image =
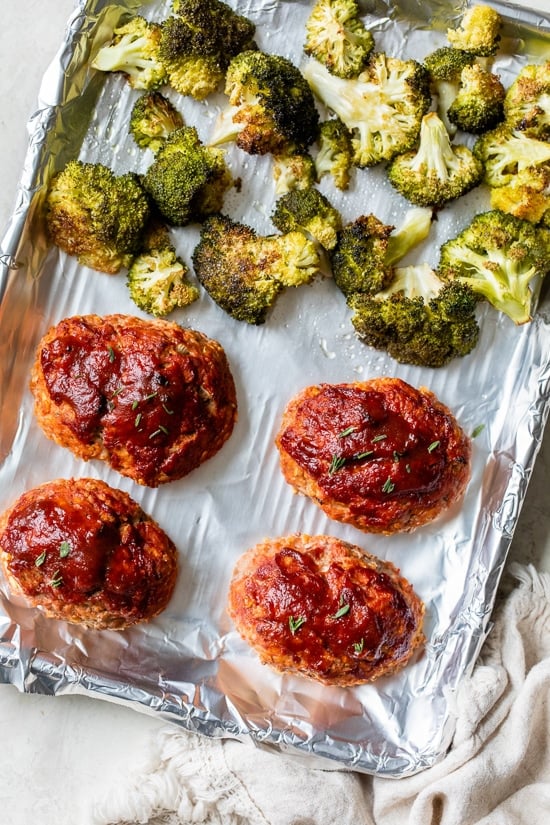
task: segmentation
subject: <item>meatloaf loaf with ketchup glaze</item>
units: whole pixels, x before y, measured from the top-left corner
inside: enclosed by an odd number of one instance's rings
[[[226,356],[220,344],[201,333],[164,320],[144,320],[131,316],[116,314],[103,317],[91,315],[69,317],[50,329],[39,344],[31,378],[37,420],[47,436],[85,460],[98,459],[106,461],[116,470],[140,484],[153,487],[181,478],[215,454],[230,436],[236,419],[237,404],[234,382]]]
[[[262,662],[281,672],[297,673],[327,684],[342,686],[358,685],[395,672],[406,664],[415,650],[424,640],[422,625],[424,606],[409,584],[392,564],[381,560],[344,541],[325,535],[310,536],[297,534],[260,543],[241,556],[236,565],[229,591],[228,610],[240,634],[258,654]]]
[[[283,475],[290,485],[316,502],[330,518],[351,524],[366,532],[390,534],[400,531],[410,531],[433,520],[462,496],[470,476],[471,443],[449,410],[427,388],[416,389],[400,379],[386,377],[368,381],[344,384],[323,384],[307,387],[290,401],[283,415],[281,426],[276,439]]]
[[[50,617],[98,629],[107,628],[121,629],[152,618],[164,609],[172,595],[177,575],[177,551],[171,540],[127,493],[113,489],[102,481],[86,478],[53,480],[24,493],[0,518],[0,559],[13,594],[23,595],[29,605],[38,606]]]

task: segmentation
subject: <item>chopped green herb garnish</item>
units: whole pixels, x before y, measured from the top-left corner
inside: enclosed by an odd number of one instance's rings
[[[142,418],[142,414],[140,413],[138,413],[135,418],[134,422],[134,426],[137,428],[138,428],[141,422]]]
[[[393,451],[393,457],[395,462],[399,462],[402,456],[401,455],[398,451]]]
[[[155,391],[145,396],[144,400],[146,401],[150,400],[158,395],[158,391]]]
[[[411,469],[410,464],[407,463],[405,466],[406,472],[410,474],[411,473]]]
[[[109,356],[109,360],[112,364],[114,362],[115,358],[115,351],[113,347],[109,345],[108,350]]]
[[[385,482],[381,490],[385,493],[390,493],[394,490],[395,486],[391,478],[392,477],[388,477]]]
[[[337,438],[343,438],[349,435],[355,431],[356,431],[357,427],[353,426],[349,426],[338,434]]]
[[[174,414],[174,410],[169,409],[164,403],[162,404],[163,408],[168,415],[172,415]]]
[[[353,644],[353,648],[355,653],[358,654],[362,653],[364,648],[364,638],[360,638],[362,639],[360,641]]]
[[[350,609],[350,604],[348,603],[341,603],[340,607],[337,611],[332,617],[334,619],[338,619],[342,617],[348,613]]]
[[[473,430],[472,434],[472,438],[476,438],[485,428],[485,424],[481,424],[477,426]]]
[[[35,566],[38,567],[42,566],[46,558],[46,551],[44,550],[35,560]]]
[[[154,432],[150,434],[149,438],[153,438],[161,433],[163,433],[167,435],[169,434],[169,430],[164,426],[163,425],[159,425],[159,426]]]
[[[62,541],[59,547],[59,554],[60,558],[64,558],[68,556],[71,550],[71,546],[69,542],[67,541]]]
[[[333,455],[329,468],[329,475],[332,476],[341,469],[344,465],[346,461],[345,457],[336,455]]]
[[[387,438],[387,434],[379,434],[372,439],[372,443],[375,443],[379,441],[384,440]]]
[[[114,392],[112,396],[113,399],[121,393],[124,388],[123,386],[119,386]]]
[[[365,451],[354,454],[353,459],[358,460],[360,460],[370,456],[374,454],[374,450],[368,450],[366,451]]]
[[[56,571],[49,583],[52,587],[57,588],[61,586],[63,582],[62,576],[61,575],[59,571]]]
[[[289,627],[292,634],[294,635],[299,628],[306,622],[306,618],[302,616],[295,618],[291,616],[289,619]]]
[[[131,408],[133,410],[135,410],[138,406],[139,402],[136,400],[135,399],[132,403]]]
[[[440,440],[435,440],[427,448],[429,453],[433,452],[436,449],[440,446]]]

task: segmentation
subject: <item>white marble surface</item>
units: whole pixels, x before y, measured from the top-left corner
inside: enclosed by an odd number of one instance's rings
[[[86,825],[91,822],[92,801],[102,797],[125,773],[144,762],[154,732],[164,723],[127,707],[82,696],[46,697],[38,695],[20,695],[12,686],[0,685],[0,822],[4,825]],[[0,40],[3,70],[0,74],[0,235],[11,211],[27,143],[26,122],[34,110],[41,78],[63,37],[65,23],[73,9],[73,0],[19,0],[15,3],[4,0],[5,10]],[[542,445],[508,559],[534,564],[538,569],[550,570],[550,436],[549,432]],[[549,0],[531,0],[524,4],[531,8],[546,8]],[[61,799],[70,801],[70,805],[59,804]]]

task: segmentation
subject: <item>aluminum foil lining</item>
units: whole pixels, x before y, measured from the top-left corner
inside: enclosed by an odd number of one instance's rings
[[[157,490],[142,488],[98,462],[85,463],[46,439],[33,419],[28,377],[37,342],[50,325],[71,314],[122,312],[139,314],[128,297],[124,274],[112,277],[88,270],[47,244],[40,210],[49,178],[72,157],[104,162],[118,172],[146,170],[153,155],[137,148],[127,133],[128,114],[137,95],[120,76],[92,72],[88,62],[125,12],[138,10],[150,19],[160,19],[169,13],[169,3],[109,5],[101,0],[81,0],[67,24],[64,41],[43,80],[37,109],[29,124],[29,146],[13,213],[1,246],[0,373],[0,508],[5,509],[22,491],[57,477],[92,476],[126,491],[157,519],[179,547],[182,573],[169,608],[153,622],[124,632],[92,631],[49,619],[11,597],[4,581],[0,593],[0,678],[22,691],[55,694],[82,693],[124,703],[211,737],[232,737],[314,759],[313,764],[399,778],[435,764],[449,748],[454,731],[453,695],[464,675],[470,672],[490,626],[490,616],[498,584],[546,422],[550,384],[550,306],[543,299],[533,323],[519,327],[487,306],[480,311],[481,339],[473,354],[437,371],[403,366],[356,340],[345,303],[330,279],[284,293],[264,326],[252,327],[229,319],[204,293],[198,302],[172,318],[204,332],[223,343],[236,378],[240,412],[236,430],[218,455],[187,477]],[[281,477],[274,442],[283,408],[292,395],[310,383],[360,380],[383,375],[396,375],[416,386],[427,386],[451,408],[468,434],[483,426],[473,443],[473,473],[465,498],[440,519],[410,535],[371,536],[329,520],[309,499],[295,495]],[[279,536],[298,531],[336,535],[396,564],[426,602],[426,647],[401,674],[354,689],[330,688],[299,677],[277,675],[262,664],[236,633],[225,611],[227,588],[236,557],[265,536]],[[371,1],[361,6],[378,48],[393,56],[421,58],[445,41],[445,29],[463,13],[463,4],[425,0]],[[230,147],[226,159],[243,186],[226,201],[225,212],[267,234],[274,231],[270,218],[274,197],[270,161]],[[311,3],[252,0],[231,3],[256,23],[259,47],[302,62],[303,28]],[[502,49],[494,67],[507,87],[522,65],[542,60],[550,45],[550,17],[494,2],[506,20]],[[390,187],[381,168],[358,171],[349,192],[339,193],[326,178],[319,185],[347,221],[371,211],[386,223],[398,224],[409,206]],[[406,261],[437,264],[439,244],[462,228],[472,214],[488,208],[487,192],[481,187],[440,212],[431,238]],[[200,103],[166,92],[206,142],[224,95]],[[199,233],[196,226],[172,231],[177,250],[188,264]]]

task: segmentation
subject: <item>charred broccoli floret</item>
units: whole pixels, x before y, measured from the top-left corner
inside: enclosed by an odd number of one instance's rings
[[[442,277],[468,285],[473,291],[509,317],[517,324],[528,322],[531,318],[533,300],[541,281],[550,269],[550,230],[536,227],[531,223],[497,210],[493,210],[476,215],[468,226],[455,238],[442,245],[439,268]]]
[[[134,258],[128,271],[127,281],[130,297],[141,310],[156,317],[163,317],[179,307],[185,307],[199,298],[199,290],[187,280],[188,268],[178,256],[172,245],[141,252]]]
[[[72,160],[52,179],[46,198],[46,222],[51,241],[70,255],[75,256],[81,264],[112,275],[129,264],[139,247],[141,236],[150,213],[148,198],[137,177],[131,173],[118,176],[103,164]]]
[[[139,148],[147,148],[156,153],[170,134],[184,125],[183,117],[166,97],[156,90],[145,93],[138,98],[134,104],[130,115],[129,130]]]
[[[216,215],[206,220],[201,228],[200,240],[193,253],[193,264],[197,277],[211,297],[224,311],[237,320],[256,325],[264,323],[269,310],[284,287],[310,283],[319,271],[319,259],[315,243],[298,230],[280,235],[260,236],[251,228],[222,215]]]
[[[393,277],[395,264],[400,260],[414,247],[427,237],[430,229],[432,214],[431,209],[413,208],[407,213],[400,227],[396,231],[395,226],[383,224],[375,215],[360,216],[341,230],[338,234],[337,245],[330,251],[330,260],[334,281],[346,297],[356,293],[372,295],[386,288]]]
[[[470,66],[466,66],[462,71],[458,91],[447,113],[449,120],[461,130],[475,134],[480,134],[493,128],[504,119],[504,107],[505,89],[498,75],[484,69],[479,64],[475,63]]]
[[[496,188],[491,188],[490,193],[491,207],[513,215],[536,224],[541,223],[547,224],[550,216],[550,164],[544,164],[538,167],[529,168],[513,176],[509,184]]]
[[[149,22],[137,14],[122,25],[114,29],[112,40],[101,47],[92,62],[92,67],[105,72],[119,72],[123,74],[134,89],[148,90],[157,88],[165,82],[167,78],[165,69],[159,55],[159,47],[161,36],[161,29],[158,24]]]
[[[244,51],[232,59],[227,70],[225,92],[229,99],[229,106],[221,112],[210,139],[212,145],[233,141],[243,150],[251,154],[275,154],[291,150],[301,154],[306,151],[316,138],[319,118],[312,92],[297,67],[284,57],[257,51]]]
[[[300,153],[290,151],[274,155],[273,160],[273,176],[275,183],[275,195],[281,195],[296,189],[305,189],[311,187],[316,181],[316,171],[313,159],[309,153]]]
[[[530,137],[546,140],[550,140],[550,60],[540,65],[528,65],[521,70],[507,91],[504,103],[505,116],[508,123],[513,129],[524,132]]]
[[[479,337],[479,327],[476,317],[476,297],[470,288],[458,283],[445,284],[427,264],[395,269],[392,281],[386,290],[373,296],[358,294],[352,295],[347,303],[354,312],[352,323],[360,340],[377,349],[385,351],[398,362],[420,366],[435,368],[443,366],[456,357],[465,356],[475,348]]]
[[[291,191],[277,199],[272,216],[272,220],[275,227],[284,233],[299,230],[310,236],[326,250],[333,249],[336,244],[339,231],[342,227],[341,215],[321,192],[313,187],[305,189]]]
[[[432,91],[436,97],[436,104],[437,112],[451,135],[455,134],[457,128],[455,124],[450,121],[447,112],[455,99],[459,89],[461,75],[464,68],[475,62],[475,55],[449,46],[439,48],[427,55],[423,63],[429,73]]]
[[[449,135],[443,122],[435,112],[430,112],[423,117],[420,133],[420,139],[418,148],[399,155],[391,161],[387,168],[388,179],[397,190],[412,203],[422,206],[435,206],[440,207],[468,192],[480,183],[483,176],[483,167],[481,163],[465,145],[452,145]]]
[[[484,167],[484,180],[491,187],[498,187],[511,183],[514,176],[527,170],[535,168],[550,162],[550,143],[529,137],[523,132],[512,130],[505,121],[492,130],[480,136],[474,145],[473,150],[474,155],[481,161]]]
[[[230,59],[241,51],[252,48],[255,29],[254,24],[245,17],[238,14],[220,0],[181,0],[173,10],[178,12],[164,20],[161,26],[160,56],[167,73],[170,84],[180,93],[201,100],[215,91],[223,79]]]
[[[325,175],[330,175],[336,187],[341,190],[345,190],[349,187],[351,171],[353,167],[353,151],[350,133],[339,118],[332,118],[321,123],[319,128],[318,145],[318,151],[314,161],[317,176],[319,180]]]
[[[232,182],[222,151],[202,144],[195,127],[185,126],[170,134],[157,153],[154,161],[143,177],[143,185],[156,205],[160,213],[170,224],[182,226],[194,221],[198,221],[221,210],[225,193]]]
[[[305,67],[304,75],[317,97],[338,116],[351,133],[354,164],[360,167],[368,167],[389,160],[412,147],[417,139],[422,118],[431,105],[428,73],[419,62],[388,57],[383,53],[373,53],[364,71],[356,79],[345,79],[334,76],[318,61],[310,60]]]
[[[360,11],[356,0],[317,0],[306,23],[306,36],[304,48],[305,53],[324,64],[332,74],[345,78],[356,77],[363,69],[374,46],[374,38],[360,18]]]
[[[501,36],[502,19],[499,13],[491,7],[486,5],[474,5],[467,9],[463,15],[459,26],[454,29],[450,27],[447,31],[447,38],[452,47],[470,52],[477,56],[487,57],[496,54],[500,44]]]

